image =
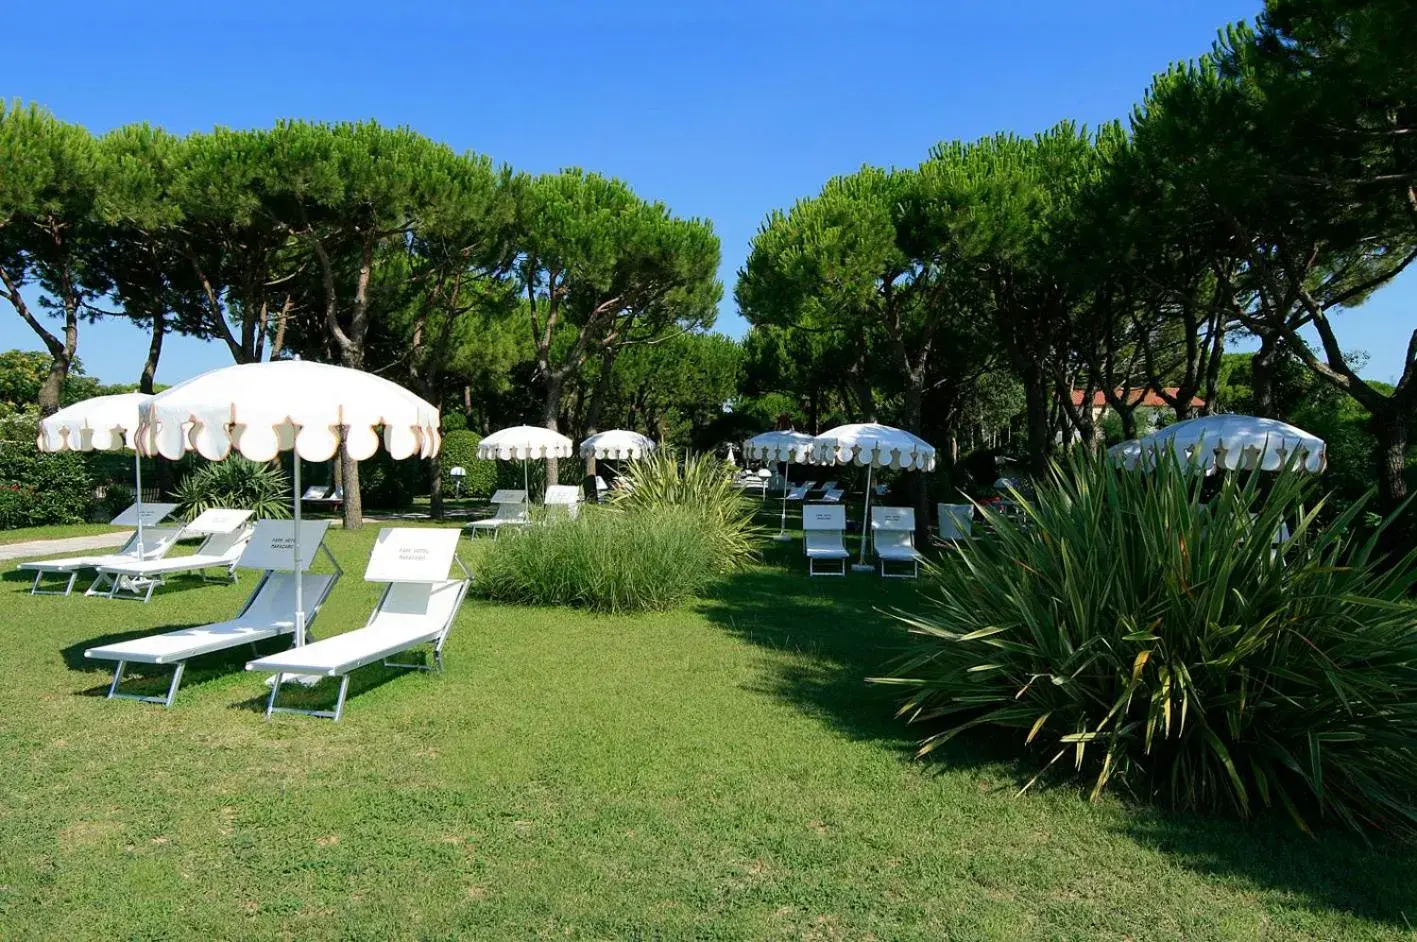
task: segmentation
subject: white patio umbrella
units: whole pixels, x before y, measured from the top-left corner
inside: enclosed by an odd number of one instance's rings
[[[140,457],[135,446],[135,437],[139,424],[139,406],[153,397],[142,392],[93,397],[63,408],[41,421],[37,438],[37,447],[41,452],[80,451],[114,451],[126,448],[134,450],[135,497],[137,514],[137,539],[139,558],[143,553],[144,516],[142,509],[142,483]]]
[[[646,436],[636,432],[622,429],[615,429],[597,433],[582,441],[579,448],[581,458],[593,458],[597,460],[612,459],[638,459],[652,453],[657,447],[656,442]]]
[[[347,451],[354,460],[368,460],[377,450],[381,441],[394,459],[435,456],[441,444],[438,409],[398,385],[373,374],[328,364],[289,360],[237,365],[207,372],[158,394],[141,406],[141,421],[136,438],[140,453],[176,459],[189,449],[210,460],[223,460],[234,450],[252,461],[271,461],[282,451],[294,451],[292,500],[295,525],[292,552],[296,577],[295,645],[304,645],[305,626],[299,540],[301,509],[300,459],[319,462],[331,460],[339,449],[342,430]]]
[[[793,539],[785,532],[787,497],[788,463],[805,463],[809,458],[812,436],[793,431],[778,430],[762,433],[743,442],[743,455],[748,459],[782,463],[783,469],[784,486],[782,496],[779,534],[773,538],[779,542]]]
[[[872,423],[842,425],[815,437],[810,446],[810,461],[831,465],[855,465],[867,467],[868,474],[862,522],[860,558],[854,569],[864,571],[874,569],[865,562],[873,472],[877,468],[893,468],[901,470],[930,471],[936,466],[936,449],[914,434],[894,427]]]
[[[524,489],[529,490],[529,477],[526,462],[532,459],[569,458],[575,454],[575,445],[568,437],[542,427],[521,425],[502,429],[482,439],[478,446],[478,458],[486,460],[522,460],[524,470]]]
[[[1174,452],[1184,464],[1198,466],[1208,474],[1216,470],[1279,470],[1297,458],[1296,467],[1312,473],[1321,473],[1326,467],[1326,443],[1318,437],[1279,420],[1241,415],[1211,415],[1176,423],[1138,440],[1133,449],[1124,443],[1109,450],[1114,459],[1129,469],[1154,463],[1158,456],[1168,451]]]

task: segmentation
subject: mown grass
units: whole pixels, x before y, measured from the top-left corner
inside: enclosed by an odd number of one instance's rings
[[[77,524],[58,524],[12,530],[0,530],[0,546],[36,540],[69,538],[121,532],[120,530],[106,523],[79,523]]]
[[[95,642],[228,616],[251,587],[175,583],[148,604],[30,596],[7,563],[0,598],[0,938],[344,938],[1081,939],[1368,939],[1409,937],[1408,918],[1417,918],[1417,854],[1389,844],[1370,848],[1339,832],[1306,840],[1279,819],[1246,824],[1159,813],[1111,799],[1090,805],[1070,788],[1013,797],[1026,771],[988,740],[955,742],[931,765],[910,760],[912,732],[891,720],[889,698],[861,682],[897,650],[901,630],[877,609],[914,603],[914,587],[866,576],[808,581],[792,543],[689,608],[626,618],[468,600],[451,638],[442,677],[369,669],[358,675],[343,723],[290,716],[262,721],[262,679],[239,670],[245,653],[200,662],[171,710],[102,698],[109,674],[81,657]],[[378,592],[360,578],[377,527],[328,537],[347,574],[314,627],[319,637],[361,624]]]

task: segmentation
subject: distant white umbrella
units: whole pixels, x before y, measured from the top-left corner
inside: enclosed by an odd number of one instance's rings
[[[529,490],[529,475],[526,462],[533,459],[568,458],[575,454],[575,444],[567,437],[543,427],[522,425],[502,429],[482,439],[477,448],[478,458],[486,460],[522,460],[524,470],[524,489]]]
[[[785,531],[788,475],[787,463],[805,463],[809,458],[812,437],[795,431],[778,430],[766,432],[749,439],[743,443],[743,455],[748,459],[782,463],[784,484],[781,504],[780,531],[774,539],[784,541],[792,539]]]
[[[1132,443],[1124,443],[1109,450],[1109,454],[1124,467],[1151,466],[1162,454],[1174,453],[1184,465],[1197,467],[1209,474],[1215,470],[1278,470],[1294,462],[1299,469],[1319,474],[1327,467],[1326,444],[1322,439],[1294,426],[1274,419],[1240,415],[1211,415],[1176,423]]]
[[[41,452],[80,451],[115,451],[126,448],[134,450],[135,491],[138,553],[142,558],[144,518],[142,503],[142,485],[140,457],[135,446],[135,437],[140,422],[139,407],[150,399],[150,395],[143,392],[93,397],[61,409],[41,421],[36,445]]]
[[[816,436],[810,445],[810,460],[815,463],[833,465],[854,465],[866,467],[868,472],[862,523],[860,558],[854,569],[864,571],[874,568],[864,562],[868,536],[872,473],[877,468],[923,471],[933,470],[936,463],[936,448],[917,436],[899,428],[873,423],[842,425]]]
[[[301,511],[300,459],[316,462],[329,461],[338,452],[342,436],[351,459],[368,460],[382,444],[394,459],[435,456],[441,444],[438,409],[404,388],[371,373],[326,364],[289,360],[237,365],[207,372],[158,394],[141,406],[141,423],[136,438],[140,453],[178,459],[189,449],[210,460],[223,460],[234,451],[253,461],[270,461],[283,451],[293,451],[293,515],[295,523],[292,550],[296,585],[295,644],[304,644],[305,628],[299,538]]]
[[[637,432],[620,429],[615,429],[597,433],[582,441],[579,447],[580,457],[600,460],[609,459],[638,459],[653,453],[657,446],[653,440]]]

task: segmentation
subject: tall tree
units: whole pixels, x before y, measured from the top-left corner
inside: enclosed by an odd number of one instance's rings
[[[64,123],[36,106],[6,105],[0,101],[0,252],[0,294],[42,342],[51,359],[51,368],[38,394],[41,414],[48,415],[60,407],[61,391],[76,356],[80,324],[87,302],[102,289],[95,286],[88,256],[99,228],[95,206],[98,196],[95,143],[86,130]],[[25,297],[23,289],[33,286],[42,292],[38,307],[51,309],[62,324],[57,334],[44,324],[45,311],[35,311]]]
[[[560,429],[564,393],[593,357],[613,356],[630,337],[652,338],[670,331],[711,325],[722,289],[716,278],[720,245],[707,220],[675,218],[663,204],[644,202],[619,181],[574,169],[533,179],[522,191],[517,271],[539,379],[544,389],[542,421],[549,430]],[[558,470],[554,458],[548,464],[548,481],[555,484]]]

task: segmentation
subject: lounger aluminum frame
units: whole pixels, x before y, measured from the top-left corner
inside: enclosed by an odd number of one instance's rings
[[[17,569],[36,572],[29,594],[36,595],[71,595],[80,572],[91,569],[96,570],[107,564],[118,564],[137,560],[138,537],[136,532],[116,553],[22,562]],[[145,527],[143,534],[143,560],[161,559],[176,543],[182,532],[180,528]],[[43,576],[68,574],[67,584],[63,590],[41,588]],[[106,594],[106,578],[100,573],[85,592],[87,596]]]
[[[914,546],[915,517],[913,507],[872,507],[871,528],[872,548],[879,561],[881,578],[918,578],[919,566],[924,556]],[[911,572],[888,572],[888,563],[910,564]]]
[[[439,546],[428,542],[430,533],[389,528],[380,533],[365,579],[388,582],[364,627],[248,662],[246,669],[274,674],[265,714],[268,720],[274,713],[292,713],[339,721],[346,703],[350,673],[377,661],[388,667],[435,672],[443,672],[443,648],[470,585],[472,575],[455,551],[456,541]],[[287,675],[311,675],[341,678],[334,709],[326,710],[276,706],[279,692]],[[464,579],[396,578],[380,564],[408,550],[427,554],[424,560],[412,564],[415,568],[427,564],[446,574],[451,560],[462,571]],[[393,661],[389,658],[425,644],[432,644],[432,665]],[[398,542],[411,536],[411,545]],[[426,620],[431,611],[437,620]]]
[[[275,713],[300,714],[337,721],[342,717],[347,697],[350,674],[357,669],[380,661],[385,667],[442,673],[443,669],[443,647],[470,584],[471,574],[459,559],[457,564],[468,577],[434,584],[432,592],[445,591],[453,593],[446,618],[436,629],[409,636],[390,638],[381,643],[376,633],[387,632],[375,624],[388,599],[399,589],[406,588],[408,584],[392,584],[386,587],[377,606],[364,627],[248,663],[247,670],[265,670],[267,665],[278,665],[283,669],[275,670],[265,714],[268,720]],[[308,709],[276,705],[277,697],[286,677],[292,675],[316,675],[341,678],[334,708],[330,710]],[[372,642],[361,648],[356,646],[346,660],[332,666],[320,663],[317,659],[321,653],[342,645],[348,647],[351,641],[361,643]],[[388,660],[423,644],[432,644],[433,663],[429,665]]]
[[[495,492],[490,501],[496,508],[493,517],[470,522],[465,528],[474,539],[479,532],[491,530],[494,540],[502,528],[509,526],[524,526],[530,523],[530,517],[526,491],[502,489]]]
[[[263,593],[273,584],[277,600],[287,581],[293,595],[294,579],[301,578],[306,609],[305,634],[344,572],[322,539],[328,526],[328,521],[307,521],[305,525],[322,524],[318,546],[305,558],[304,572],[264,569],[261,578],[235,618],[223,622],[152,635],[86,650],[85,658],[117,661],[107,697],[158,703],[169,709],[180,686],[186,663],[192,658],[248,644],[253,646],[258,642],[295,632],[293,605],[263,599]],[[130,662],[175,666],[167,694],[159,697],[119,692],[125,669]],[[263,538],[261,527],[266,526],[279,538],[279,527],[288,521],[263,521],[257,528],[247,554],[256,549],[256,559],[269,560],[271,547],[257,545]],[[241,623],[256,607],[258,602],[293,616],[289,626],[273,622],[272,612],[264,612],[250,624]],[[323,554],[333,569],[334,573],[313,573],[308,569],[317,554]],[[189,639],[185,645],[178,644],[182,639]]]
[[[98,566],[99,575],[111,581],[107,599],[131,599],[147,603],[155,590],[166,582],[166,577],[180,574],[197,573],[205,583],[211,580],[207,573],[212,570],[225,570],[227,580],[233,584],[238,583],[237,566],[241,554],[251,535],[251,528],[243,526],[240,530],[224,533],[209,533],[203,542],[192,554],[155,560],[135,561],[121,565]]]
[[[804,550],[809,562],[809,576],[845,576],[850,555],[843,544],[846,526],[845,508],[838,504],[810,504],[803,507]],[[839,571],[817,570],[816,565],[818,560],[839,562]]]

